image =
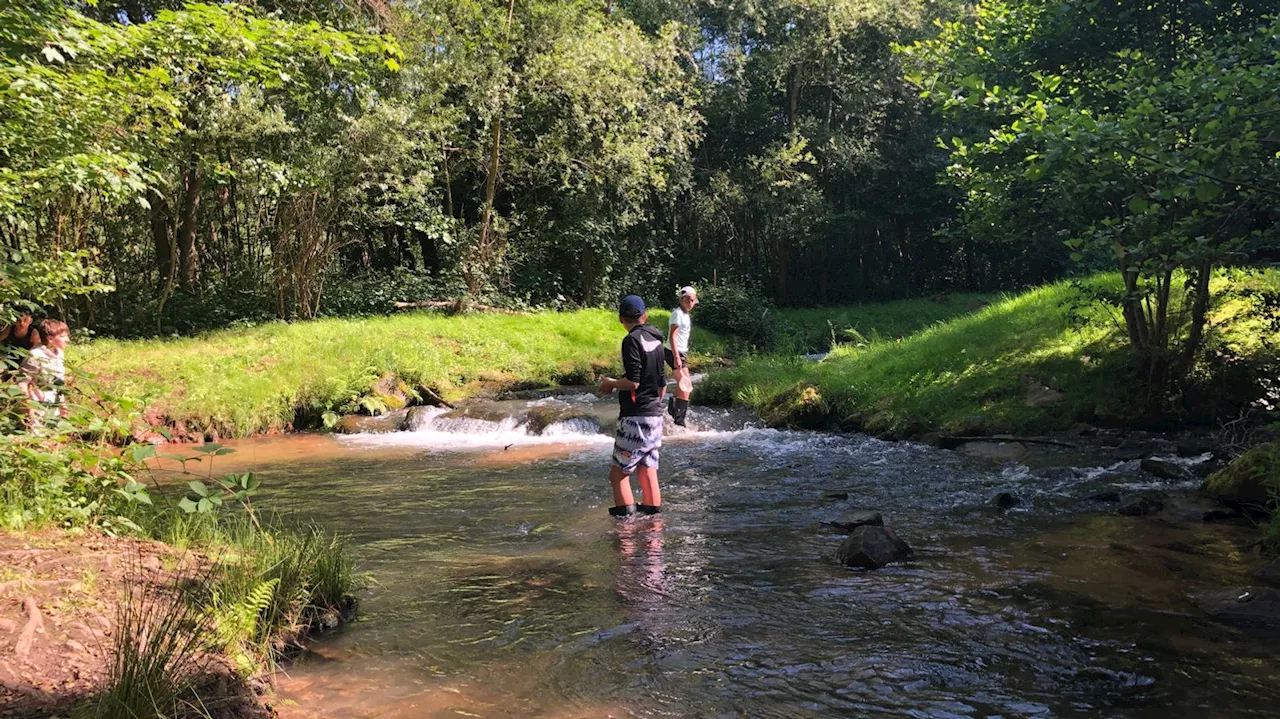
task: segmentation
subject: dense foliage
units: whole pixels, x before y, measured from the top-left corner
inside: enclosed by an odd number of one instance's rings
[[[938,36],[910,48],[922,66],[914,78],[953,120],[970,129],[944,143],[951,153],[950,179],[964,194],[962,221],[969,234],[1016,248],[1070,248],[1073,261],[1120,270],[1123,290],[1105,298],[1115,306],[1145,378],[1159,388],[1190,373],[1204,344],[1212,302],[1210,281],[1216,267],[1244,265],[1273,255],[1280,215],[1276,138],[1280,132],[1280,22],[1265,19],[1275,4],[1242,0],[1134,4],[1103,2],[1065,3],[1042,0],[996,0],[978,3],[974,17],[947,23]]]

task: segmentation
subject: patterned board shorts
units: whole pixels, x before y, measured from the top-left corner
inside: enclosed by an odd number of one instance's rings
[[[640,465],[657,469],[659,464],[662,441],[663,418],[659,416],[620,417],[616,435],[612,462],[626,473],[631,474]]]

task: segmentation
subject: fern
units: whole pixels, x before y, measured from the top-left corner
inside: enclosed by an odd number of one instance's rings
[[[275,599],[279,584],[278,577],[259,583],[239,601],[225,607],[221,598],[215,594],[210,601],[207,617],[213,629],[213,636],[218,645],[233,656],[238,670],[245,676],[253,674],[257,667],[254,651],[247,648],[256,638],[261,617]]]

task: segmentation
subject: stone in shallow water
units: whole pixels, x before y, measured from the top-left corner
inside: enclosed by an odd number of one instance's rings
[[[388,433],[401,431],[405,428],[408,416],[408,410],[398,410],[387,414],[379,416],[350,415],[342,418],[334,428],[334,432],[342,434],[377,433]]]
[[[1280,559],[1277,559],[1255,572],[1254,576],[1261,581],[1274,584],[1280,584]]]
[[[1145,457],[1140,464],[1140,468],[1144,471],[1166,480],[1182,482],[1195,480],[1196,476],[1188,469],[1180,464],[1174,462]]]
[[[1126,516],[1147,516],[1159,513],[1164,510],[1164,503],[1162,499],[1150,496],[1143,496],[1128,501],[1116,511],[1120,514]]]
[[[1270,637],[1280,637],[1280,590],[1270,588],[1248,587],[1236,587],[1209,591],[1194,595],[1193,599],[1201,609],[1216,620],[1236,626],[1246,631]]]
[[[1113,490],[1107,490],[1090,495],[1086,499],[1087,501],[1105,503],[1118,503],[1121,499],[1120,492]]]
[[[825,524],[847,532],[851,532],[861,526],[883,526],[884,522],[881,513],[873,511],[861,511],[842,516],[837,520]]]
[[[993,496],[989,502],[993,506],[1000,511],[1004,511],[1018,506],[1022,503],[1021,499],[1012,493],[1008,492],[1000,492]]]
[[[904,560],[912,556],[913,551],[908,544],[887,527],[864,525],[853,530],[837,551],[836,559],[847,566],[869,569],[878,569],[891,563]]]

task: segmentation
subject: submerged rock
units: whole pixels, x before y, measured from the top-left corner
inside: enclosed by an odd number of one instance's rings
[[[1152,496],[1143,496],[1132,499],[1125,503],[1117,510],[1120,515],[1129,516],[1147,516],[1156,514],[1164,510],[1164,501],[1160,498]]]
[[[864,526],[883,526],[884,522],[881,513],[874,511],[859,511],[841,517],[837,520],[823,523],[849,533],[858,528]]]
[[[833,501],[843,501],[848,500],[850,496],[848,492],[827,492],[823,496],[824,500]]]
[[[1237,508],[1226,507],[1228,508],[1218,508],[1206,510],[1201,513],[1201,520],[1206,523],[1242,520],[1246,518],[1245,514]]]
[[[1086,501],[1105,503],[1117,503],[1121,501],[1121,496],[1119,492],[1114,490],[1107,490],[1090,495],[1086,497]]]
[[[442,416],[451,419],[470,419],[496,423],[500,423],[509,418],[509,413],[505,408],[490,400],[474,400],[458,404],[454,409]]]
[[[433,407],[417,406],[409,409],[405,425],[406,431],[419,431],[426,428],[433,418],[440,416],[440,409]]]
[[[408,417],[409,411],[402,409],[378,416],[351,415],[342,418],[334,427],[334,432],[341,434],[349,434],[372,433],[376,434],[397,432],[405,429]]]
[[[888,527],[864,525],[854,529],[837,550],[836,560],[847,566],[868,569],[878,569],[891,563],[905,560],[913,555],[911,547]]]
[[[1000,461],[1018,461],[1024,458],[1029,452],[1028,447],[1020,442],[988,441],[975,441],[966,443],[960,447],[958,451],[972,457]]]
[[[1194,601],[1203,611],[1216,620],[1227,623],[1249,632],[1280,639],[1280,590],[1272,588],[1238,587],[1209,591],[1193,596]]]
[[[1280,443],[1273,442],[1259,445],[1249,450],[1233,461],[1226,467],[1210,476],[1201,487],[1202,493],[1223,503],[1233,506],[1245,506],[1255,508],[1265,507],[1269,503],[1271,490],[1280,488]]]
[[[531,407],[527,413],[524,422],[529,434],[542,435],[548,428],[554,425],[570,422],[581,425],[583,429],[598,432],[600,428],[599,420],[593,416],[579,409],[562,404]]]
[[[1174,462],[1152,458],[1143,458],[1140,464],[1141,470],[1167,480],[1179,482],[1192,481],[1196,479],[1195,475],[1188,469],[1180,464]]]
[[[1000,511],[1005,511],[1013,508],[1019,506],[1022,502],[1020,498],[1014,494],[1009,492],[999,492],[989,500],[989,504],[993,506]]]
[[[1280,585],[1280,559],[1276,559],[1254,573],[1254,577],[1262,581],[1267,583]]]

